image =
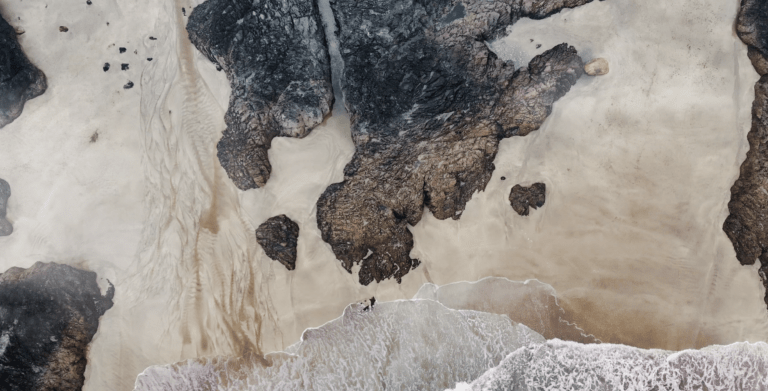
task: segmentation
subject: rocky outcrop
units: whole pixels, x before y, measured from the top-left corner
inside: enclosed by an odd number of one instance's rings
[[[0,129],[21,115],[25,102],[38,96],[45,92],[47,84],[45,75],[28,60],[17,40],[17,31],[0,16]]]
[[[759,273],[766,290],[765,301],[768,306],[768,191],[765,186],[768,181],[768,2],[760,0],[742,0],[736,26],[737,34],[744,43],[748,45],[748,53],[754,67],[761,77],[755,86],[755,97],[752,110],[752,127],[747,136],[750,147],[745,160],[741,165],[739,177],[731,188],[731,197],[728,207],[730,214],[724,222],[723,229],[733,244],[738,259],[742,265],[752,265],[759,259],[761,263]]]
[[[296,265],[297,251],[297,242],[299,234],[299,226],[293,221],[285,215],[281,215],[270,218],[260,225],[256,231],[257,240],[264,250],[268,257],[283,264],[289,270],[294,270]]]
[[[7,207],[7,202],[11,195],[11,190],[10,186],[6,180],[0,179],[0,237],[9,235],[13,232],[13,228],[10,222],[6,219]]]
[[[543,183],[535,183],[528,187],[524,187],[518,184],[513,187],[509,196],[509,199],[513,209],[521,216],[529,216],[529,208],[536,209],[544,205],[546,196],[546,185]]]
[[[523,17],[541,19],[567,7],[582,5],[592,0],[525,1],[521,0],[446,0],[424,1],[400,0],[334,0],[332,5],[339,27],[340,52],[344,61],[342,85],[346,107],[350,113],[356,153],[344,172],[344,181],[328,187],[317,203],[317,220],[323,239],[330,244],[336,256],[350,274],[354,264],[360,263],[359,282],[364,285],[389,278],[399,280],[420,263],[408,256],[413,246],[413,238],[407,227],[420,221],[425,205],[437,219],[459,218],[466,204],[475,192],[484,190],[494,169],[493,161],[501,138],[526,135],[539,128],[551,111],[553,103],[567,92],[583,73],[583,62],[573,47],[561,44],[537,56],[525,67],[518,69],[497,57],[484,42],[504,34],[505,28]]]
[[[238,188],[245,190],[265,186],[271,171],[267,152],[275,136],[304,137],[329,114],[333,103],[330,60],[317,4],[311,0],[208,0],[193,10],[189,18],[187,29],[191,42],[214,63],[226,72],[232,89],[229,105],[225,118],[227,126],[218,145],[218,156],[221,164]]]
[[[0,384],[4,385],[2,390],[15,391],[60,391],[79,390],[83,387],[88,345],[97,331],[99,319],[112,305],[114,288],[110,287],[106,296],[101,295],[95,273],[53,263],[37,263],[28,269],[12,268],[0,275]]]

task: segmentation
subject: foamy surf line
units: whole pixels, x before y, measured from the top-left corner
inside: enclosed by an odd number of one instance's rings
[[[426,283],[413,299],[374,304],[351,304],[342,316],[319,327],[307,329],[299,342],[281,352],[240,357],[197,358],[169,365],[149,367],[137,377],[135,391],[209,390],[350,390],[354,389],[379,390],[678,390],[768,390],[768,343],[742,343],[676,352],[664,350],[646,350],[623,345],[590,343],[598,341],[562,317],[565,312],[557,305],[555,288],[536,280],[517,282],[502,278],[487,278],[474,282],[461,282],[438,286]],[[580,342],[559,340],[569,337]],[[548,340],[540,334],[557,337]]]

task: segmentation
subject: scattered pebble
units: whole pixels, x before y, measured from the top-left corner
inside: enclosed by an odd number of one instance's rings
[[[154,59],[150,57],[151,58],[147,58],[147,61],[151,61]]]
[[[134,54],[138,54],[136,49],[135,51],[134,49]]]
[[[105,63],[103,67],[103,71],[106,72],[110,69],[110,65],[109,63]]]
[[[587,74],[591,76],[599,76],[607,74],[609,71],[609,65],[607,61],[603,58],[595,58],[585,65],[584,69]]]
[[[130,81],[122,87],[125,89],[129,89],[133,88],[134,84],[132,81]]]
[[[543,45],[541,44],[537,44],[536,47],[538,49]]]
[[[129,69],[129,64],[125,63],[122,63],[121,66],[121,70],[125,71]]]
[[[150,36],[149,39],[152,40],[156,40],[158,39],[152,36]]]
[[[65,26],[60,26],[59,29],[60,32],[68,32],[69,29]]]
[[[86,3],[88,5],[92,5],[92,1],[91,0],[87,0]]]
[[[90,138],[90,143],[94,143],[98,140],[99,136],[99,135],[98,131],[95,131]]]
[[[183,6],[182,8],[182,12],[185,17],[186,15],[186,10]]]
[[[507,177],[503,176],[501,178],[502,181],[506,180],[506,178]]]
[[[125,53],[127,49],[124,47],[120,47],[119,50],[120,53]]]

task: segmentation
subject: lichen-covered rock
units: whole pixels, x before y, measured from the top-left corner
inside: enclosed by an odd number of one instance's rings
[[[758,258],[761,263],[759,274],[766,289],[764,300],[768,306],[768,193],[764,187],[768,177],[768,2],[760,0],[742,0],[736,23],[737,34],[744,43],[748,45],[748,53],[754,67],[761,77],[755,86],[755,98],[752,109],[752,127],[747,136],[750,147],[745,160],[741,165],[739,177],[731,188],[731,197],[728,207],[730,213],[724,222],[723,229],[733,244],[738,259],[742,265],[753,265]]]
[[[304,137],[329,114],[333,103],[330,61],[317,3],[311,0],[208,0],[193,10],[189,18],[187,29],[192,43],[213,62],[225,71],[230,82],[232,91],[225,119],[227,126],[218,145],[218,156],[222,166],[239,189],[245,190],[265,186],[271,171],[267,152],[275,136]]]
[[[0,237],[9,235],[13,232],[13,228],[10,222],[6,219],[7,207],[7,202],[11,195],[11,190],[10,186],[6,180],[0,179]]]
[[[299,234],[299,226],[285,215],[280,215],[271,218],[259,226],[256,232],[257,241],[261,245],[268,257],[281,263],[289,270],[294,270],[296,265],[297,251],[297,242]]]
[[[535,183],[528,187],[524,187],[518,184],[513,187],[510,193],[509,198],[513,209],[521,216],[529,216],[529,208],[536,209],[543,206],[545,202],[546,185],[543,183]]]
[[[593,76],[600,76],[609,73],[609,65],[606,59],[600,58],[596,58],[587,63],[584,68],[586,74]]]
[[[317,219],[323,240],[329,243],[345,269],[351,272],[354,263],[361,263],[359,281],[363,285],[393,277],[398,281],[420,263],[408,256],[413,246],[413,238],[407,227],[420,221],[425,206],[439,219],[458,219],[473,194],[484,189],[490,178],[500,139],[516,135],[523,136],[539,128],[551,111],[553,103],[565,94],[583,73],[583,63],[573,47],[561,44],[534,58],[528,66],[516,70],[512,64],[500,60],[484,42],[502,35],[507,27],[523,17],[543,18],[565,7],[574,7],[592,1],[454,0],[419,1],[405,0],[336,0],[331,3],[339,25],[340,52],[344,61],[342,85],[346,107],[350,111],[356,153],[345,169],[344,181],[328,187],[317,203]]]
[[[17,31],[0,16],[0,129],[21,115],[25,102],[38,96],[45,92],[47,84],[45,75],[28,60],[17,40]]]
[[[94,273],[54,263],[37,263],[28,269],[12,268],[0,275],[0,383],[5,391],[78,391],[83,387],[88,345],[97,331],[99,319],[112,305],[114,288],[110,287],[106,296],[102,296]]]

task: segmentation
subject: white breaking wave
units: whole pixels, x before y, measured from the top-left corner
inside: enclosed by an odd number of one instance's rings
[[[335,389],[376,390],[408,390],[445,389],[474,379],[501,362],[503,358],[520,347],[544,343],[545,339],[527,327],[513,322],[507,316],[466,310],[452,310],[432,300],[405,300],[378,304],[368,311],[361,303],[347,306],[342,316],[318,328],[305,330],[300,342],[288,348],[289,353],[284,352],[269,354],[264,357],[254,355],[236,358],[193,359],[171,365],[150,367],[137,377],[135,390],[325,390]]]
[[[603,344],[599,345],[586,345],[558,340],[552,340],[542,344],[524,347],[511,354],[497,367],[490,370],[469,385],[465,384],[459,386],[454,390],[517,390],[521,391],[534,390],[657,390],[710,390],[744,390],[753,391],[768,390],[768,344],[763,342],[753,343],[737,343],[726,346],[713,346],[698,350],[689,350],[678,352],[640,349],[622,345]]]

